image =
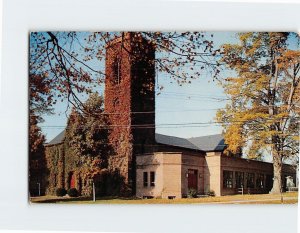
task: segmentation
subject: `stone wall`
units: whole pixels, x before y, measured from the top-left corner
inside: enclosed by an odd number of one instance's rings
[[[162,198],[166,198],[171,197],[181,198],[182,194],[182,185],[181,181],[182,171],[182,153],[170,153],[164,152],[166,153],[162,153],[163,159],[163,187]]]
[[[197,185],[198,189],[197,190],[198,194],[204,194],[204,182],[205,174],[204,176],[205,171],[204,162],[205,161],[204,154],[201,157],[201,153],[188,153],[190,154],[183,153],[182,156],[181,184],[182,182],[181,190],[182,196],[187,196],[189,191],[188,184],[188,171],[189,169],[196,170],[198,175],[197,181]]]
[[[220,196],[221,194],[221,152],[207,152],[206,158],[205,159],[205,164],[204,175],[205,179],[204,184],[204,192],[206,193],[212,191],[214,192],[216,196]]]
[[[188,178],[187,174],[189,169],[198,170],[198,180],[197,178],[198,184],[198,193],[203,193],[204,191],[203,185],[204,181],[204,154],[197,152],[155,152],[157,153],[150,154],[140,155],[136,157],[136,161],[137,167],[136,172],[137,176],[136,185],[136,196],[141,197],[156,197],[167,198],[171,197],[180,198],[183,196],[187,196],[188,192]],[[148,173],[148,180],[150,172],[155,172],[155,186],[148,185],[147,187],[144,187],[143,179],[143,175],[144,171]]]
[[[273,164],[265,162],[233,157],[221,156],[221,195],[226,195],[237,194],[238,192],[235,181],[235,172],[244,172],[245,176],[248,173],[254,173],[254,188],[247,188],[246,179],[244,179],[244,193],[269,193],[272,187],[273,182],[272,177],[273,179]],[[233,188],[227,188],[223,186],[223,175],[224,170],[227,171],[233,171]],[[289,175],[295,178],[296,173],[292,165],[283,164],[282,174],[283,186],[285,186],[285,177]],[[263,175],[263,188],[259,187],[256,182],[259,175]]]
[[[198,175],[197,192],[200,194],[206,194],[212,191],[218,196],[238,194],[240,190],[236,184],[236,172],[240,172],[244,173],[243,186],[245,194],[264,193],[268,193],[272,187],[273,167],[272,163],[251,160],[240,158],[226,156],[219,152],[207,152],[206,157],[203,153],[184,150],[180,151],[175,148],[168,148],[176,151],[169,153],[165,147],[166,152],[157,152],[150,154],[137,156],[136,160],[137,162],[137,197],[148,197],[146,196],[167,198],[172,195],[177,198],[188,195],[188,173],[189,169],[196,170]],[[143,172],[150,172],[152,171],[156,172],[156,180],[155,187],[143,187]],[[286,176],[292,176],[295,182],[295,170],[293,166],[284,164],[283,167],[283,182]],[[229,171],[233,173],[232,182],[232,187],[224,187],[223,178],[224,171]],[[254,186],[250,188],[247,185],[246,177],[247,173],[254,173]],[[256,182],[260,175],[263,175],[263,187]]]
[[[181,197],[181,173],[182,157],[181,153],[163,153],[158,152],[153,154],[140,155],[136,157],[136,172],[137,176],[136,183],[136,197],[155,197],[168,198],[170,196]],[[151,186],[148,181],[147,187],[144,187],[143,178],[143,173],[148,171],[148,179],[149,181],[150,172],[155,172],[155,186]]]
[[[163,154],[161,153],[157,153],[153,154],[148,154],[140,155],[136,157],[136,196],[141,198],[144,197],[148,196],[157,197],[162,197],[164,191],[163,168]],[[147,187],[144,187],[143,179],[143,175],[144,171],[148,173],[148,180],[149,178],[150,172],[155,172],[155,185],[154,187],[152,186],[148,183]]]

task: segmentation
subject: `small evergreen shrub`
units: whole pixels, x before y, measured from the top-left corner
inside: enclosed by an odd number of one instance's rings
[[[56,191],[56,196],[61,197],[66,195],[67,193],[67,191],[63,188],[57,188]]]
[[[193,198],[197,197],[197,190],[192,188],[193,189],[189,189],[188,192],[188,196],[187,194],[188,198]]]
[[[71,197],[78,197],[79,193],[78,195],[78,192],[76,188],[72,188],[68,190],[68,195]]]
[[[210,190],[208,194],[210,196],[215,196],[215,192],[212,190]]]
[[[208,196],[214,197],[215,195],[215,194],[214,190],[209,190],[211,191],[207,191],[204,193],[207,197]]]

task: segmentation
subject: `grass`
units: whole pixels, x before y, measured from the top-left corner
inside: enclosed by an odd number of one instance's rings
[[[169,199],[145,199],[112,197],[107,197],[97,198],[96,202],[93,202],[90,197],[79,197],[75,198],[63,197],[47,196],[31,198],[31,203],[57,203],[62,204],[66,203],[71,204],[215,204],[278,204],[296,204],[298,201],[298,192],[292,192],[288,193],[282,193],[283,201],[281,203],[281,195],[269,194],[243,195],[236,195],[217,197],[186,198],[176,199],[171,200]]]

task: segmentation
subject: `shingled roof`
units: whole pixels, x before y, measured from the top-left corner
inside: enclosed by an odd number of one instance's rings
[[[155,135],[155,139],[157,143],[163,144],[166,145],[173,146],[190,149],[197,150],[199,150],[199,148],[192,143],[187,139],[171,136],[159,134],[156,133]]]
[[[65,134],[65,130],[64,130],[60,133],[48,143],[45,145],[53,145],[58,144],[63,142]]]
[[[198,137],[194,137],[187,139],[198,148],[205,151],[223,151],[226,147],[223,135],[221,134],[218,134],[214,135],[204,136]]]
[[[156,133],[155,138],[157,143],[166,145],[170,146],[174,146],[184,148],[196,150],[207,151],[223,151],[226,147],[223,136],[220,134],[207,136],[197,137],[188,138],[188,139],[172,136],[164,135]],[[53,145],[58,144],[63,142],[65,133],[65,129],[62,132],[58,134],[55,138],[50,141],[47,145]]]

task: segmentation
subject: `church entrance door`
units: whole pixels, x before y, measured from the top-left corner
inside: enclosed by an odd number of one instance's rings
[[[70,172],[69,175],[69,188],[76,188],[76,177],[74,173],[75,172]]]
[[[193,189],[198,190],[198,172],[197,170],[189,169],[188,172],[188,189]]]

